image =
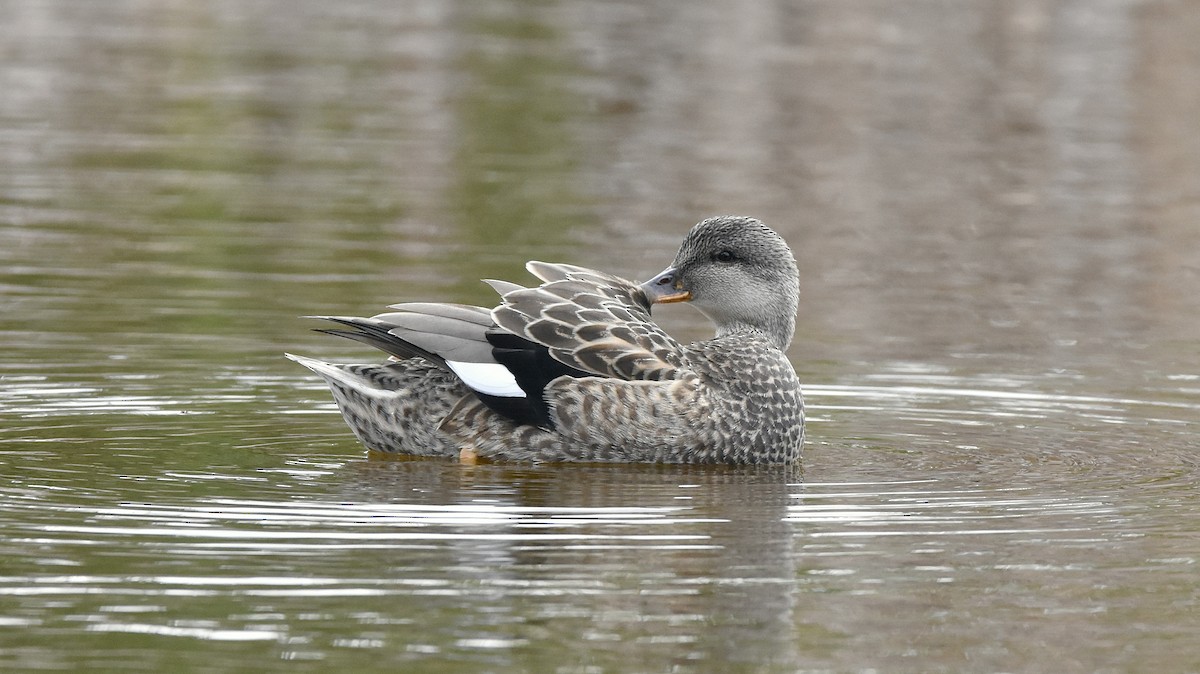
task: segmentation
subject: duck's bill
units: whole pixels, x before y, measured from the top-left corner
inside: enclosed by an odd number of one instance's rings
[[[691,300],[691,292],[684,288],[676,270],[673,268],[669,268],[639,286],[650,304],[658,304],[684,302]]]
[[[662,294],[655,296],[647,295],[652,304],[662,304],[669,303],[686,302],[691,300],[691,292],[685,290],[667,294]]]

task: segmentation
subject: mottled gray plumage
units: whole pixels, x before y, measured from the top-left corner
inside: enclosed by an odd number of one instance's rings
[[[460,448],[454,442],[437,429],[441,421],[462,397],[472,395],[470,390],[452,373],[418,357],[410,358],[381,365],[340,365],[289,354],[290,358],[321,376],[329,386],[347,424],[365,447],[375,451],[423,456],[457,456]]]
[[[719,463],[778,463],[798,461],[803,440],[803,404],[798,379],[784,352],[792,337],[798,298],[798,273],[790,249],[776,233],[752,218],[724,217],[702,221],[685,238],[672,267],[640,286],[612,275],[571,265],[530,262],[527,269],[543,283],[530,289],[504,281],[489,281],[502,297],[496,309],[427,303],[394,304],[393,311],[368,319],[330,317],[345,328],[325,330],[379,347],[398,361],[378,366],[342,366],[291,356],[326,379],[345,418],[364,446],[379,451],[426,455],[454,455],[466,447],[485,458],[504,460]],[[680,344],[650,320],[651,303],[689,301],[716,323],[717,337],[688,345]],[[471,378],[476,370],[508,376],[515,363],[531,362],[548,374],[516,372],[516,383],[491,391]],[[522,424],[507,406],[540,404],[541,422]],[[512,342],[524,361],[503,356]]]

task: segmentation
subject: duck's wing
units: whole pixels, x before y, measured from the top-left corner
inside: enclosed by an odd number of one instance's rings
[[[553,359],[577,370],[600,376],[632,381],[657,381],[679,379],[690,371],[683,347],[652,321],[647,300],[636,284],[613,275],[572,265],[530,262],[526,268],[545,283],[535,288],[502,288],[502,304],[491,311],[492,320],[504,330],[546,348]]]

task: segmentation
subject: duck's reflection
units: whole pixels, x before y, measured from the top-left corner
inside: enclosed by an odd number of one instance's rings
[[[548,644],[571,644],[582,660],[604,662],[616,650],[623,662],[630,662],[630,648],[648,664],[795,662],[794,594],[796,590],[791,531],[784,521],[790,486],[801,480],[799,468],[746,468],[642,465],[467,466],[437,461],[375,461],[356,463],[343,491],[348,499],[445,509],[435,534],[467,534],[440,539],[443,569],[461,591],[445,602],[431,602],[430,610],[454,612],[455,634],[471,633],[519,646],[507,654],[532,666]]]

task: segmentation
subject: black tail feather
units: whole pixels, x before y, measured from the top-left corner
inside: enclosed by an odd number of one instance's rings
[[[491,328],[485,335],[492,348],[492,356],[512,373],[519,387],[526,393],[526,397],[501,397],[475,392],[479,399],[494,411],[519,424],[527,424],[552,429],[555,425],[550,415],[550,407],[544,396],[544,389],[553,380],[562,376],[581,377],[596,376],[557,361],[551,356],[547,347],[499,328]],[[401,359],[422,358],[447,371],[451,371],[443,357],[417,346],[393,333],[390,325],[371,319],[350,317],[316,316],[348,328],[318,328],[314,331],[349,339],[365,344]]]
[[[316,332],[347,338],[373,347],[395,357],[403,359],[417,357],[425,359],[444,369],[449,369],[442,357],[414,345],[390,332],[388,327],[371,322],[367,319],[321,316],[320,318],[353,328],[349,330],[322,328],[315,329]]]

